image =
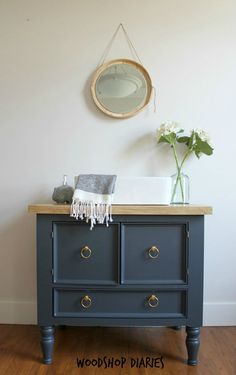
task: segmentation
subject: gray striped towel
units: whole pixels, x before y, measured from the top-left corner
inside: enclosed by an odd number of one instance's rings
[[[70,215],[76,219],[80,218],[81,220],[85,219],[87,223],[90,219],[90,229],[92,229],[96,223],[102,223],[106,222],[107,227],[110,221],[112,223],[112,204],[115,188],[116,179],[117,175],[107,175],[87,174],[83,174],[78,176],[71,206],[71,211]]]

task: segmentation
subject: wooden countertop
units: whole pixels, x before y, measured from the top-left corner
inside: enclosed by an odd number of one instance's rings
[[[212,214],[212,207],[208,206],[196,205],[137,205],[112,205],[112,214],[115,215],[178,215],[208,215]],[[28,212],[32,213],[41,214],[70,214],[70,205],[64,204],[33,204],[28,206]]]

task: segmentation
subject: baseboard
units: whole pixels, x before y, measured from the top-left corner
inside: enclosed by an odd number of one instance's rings
[[[204,302],[203,315],[203,325],[206,326],[235,326],[236,324],[236,303],[234,302],[206,302],[205,304]]]
[[[0,300],[0,324],[36,324],[37,320],[37,308],[36,301],[14,301]],[[208,302],[204,303],[203,316],[203,326],[232,326],[236,325],[236,303],[213,303]]]
[[[37,306],[36,301],[16,301],[0,300],[0,323],[3,324],[36,324],[37,318],[36,319],[37,313]]]

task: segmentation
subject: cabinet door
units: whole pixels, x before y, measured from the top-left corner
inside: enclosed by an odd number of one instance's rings
[[[122,252],[121,282],[125,284],[183,284],[187,283],[187,231],[186,224],[177,223],[167,224],[161,224],[157,223],[149,224],[127,224],[122,224],[122,240],[121,244]]]
[[[81,222],[53,222],[53,245],[54,283],[75,284],[114,284],[118,282],[118,257],[119,235],[119,225],[113,224],[108,227],[97,224],[91,232],[89,225]]]

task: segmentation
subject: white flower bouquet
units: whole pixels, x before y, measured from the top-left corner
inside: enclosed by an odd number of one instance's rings
[[[171,201],[172,203],[176,203],[175,198],[176,197],[177,189],[180,189],[180,200],[182,201],[177,203],[186,203],[185,195],[182,178],[182,168],[184,163],[189,156],[194,153],[198,159],[203,154],[208,155],[212,155],[213,149],[209,136],[207,132],[201,129],[193,129],[188,136],[184,134],[184,129],[181,128],[178,123],[171,121],[161,124],[157,131],[157,143],[166,143],[170,145],[172,149],[176,165],[177,171],[175,182],[173,185]],[[177,154],[176,145],[178,142],[184,145],[186,149],[181,160]]]

